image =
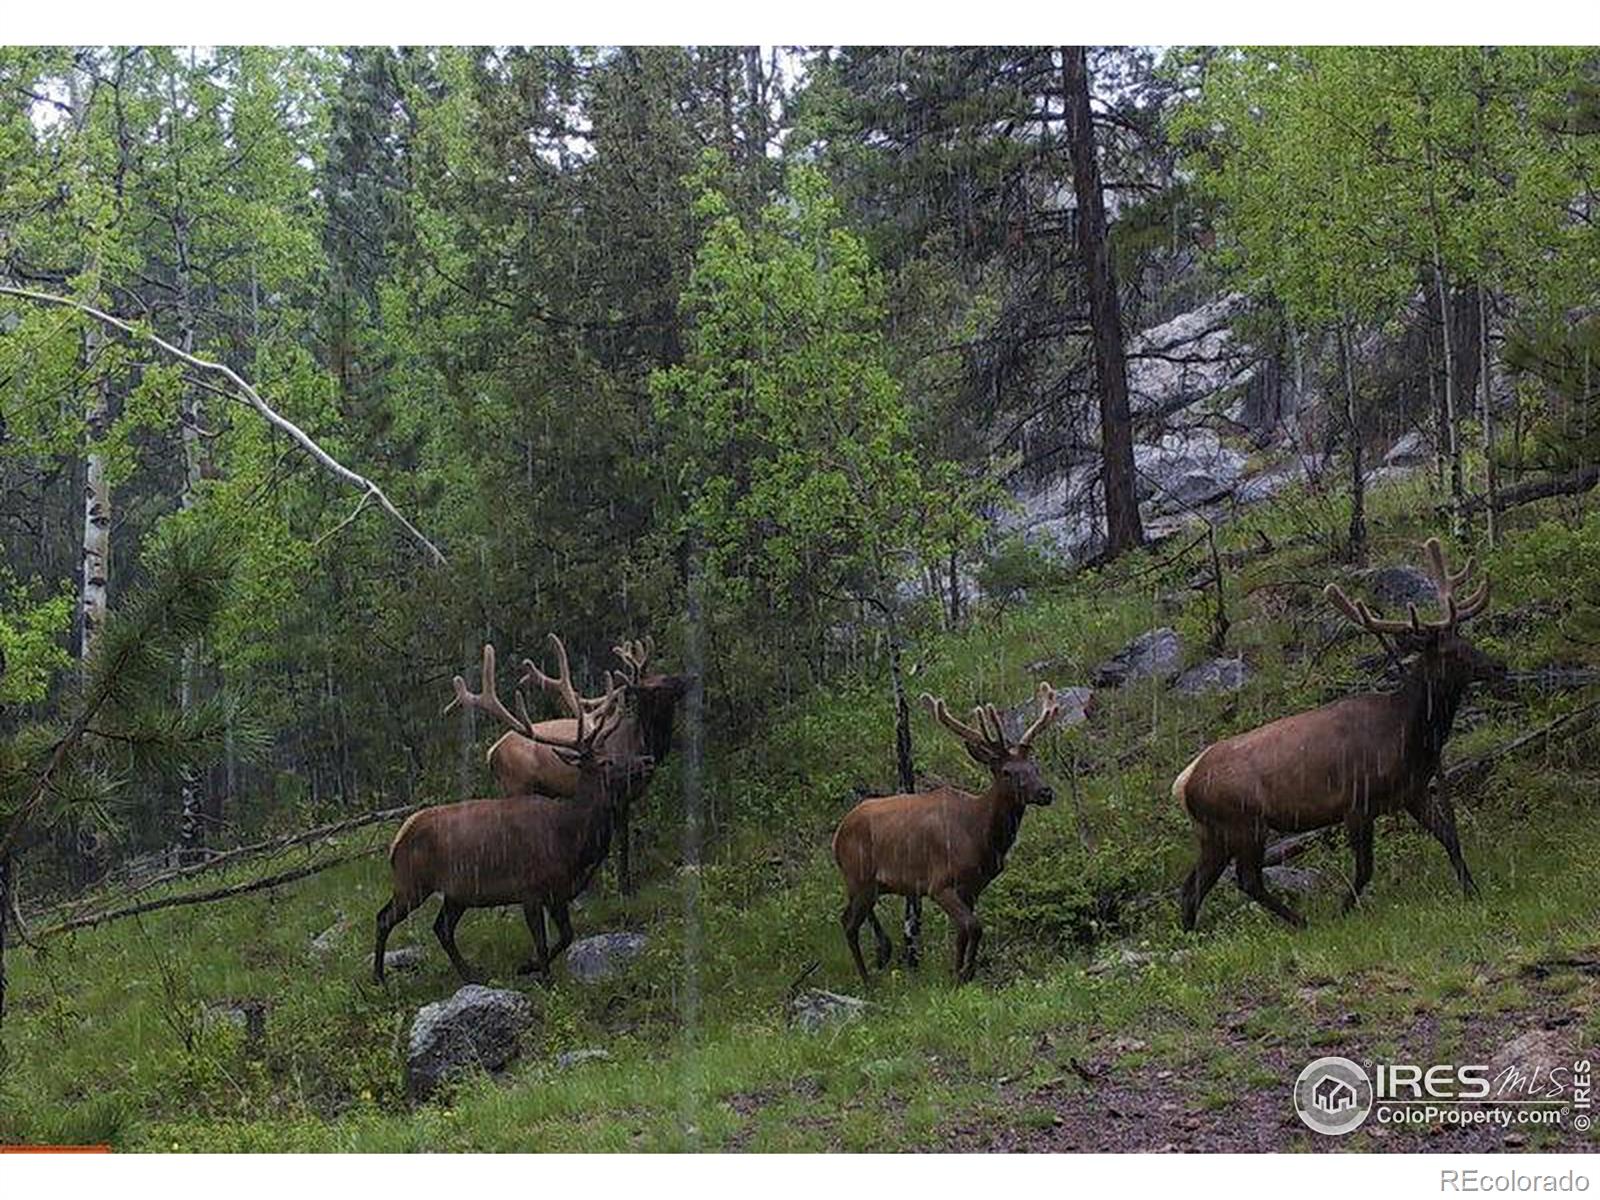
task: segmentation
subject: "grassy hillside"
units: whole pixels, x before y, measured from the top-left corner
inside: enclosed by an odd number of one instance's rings
[[[368,977],[372,917],[387,892],[381,856],[235,901],[166,911],[53,940],[44,954],[15,953],[0,1086],[0,1140],[109,1141],[123,1149],[512,1149],[1265,1148],[1542,1146],[1550,1135],[1483,1131],[1406,1134],[1369,1128],[1337,1143],[1304,1132],[1287,1105],[1293,1075],[1319,1053],[1483,1059],[1527,1029],[1550,1028],[1575,1049],[1600,1042],[1600,981],[1580,961],[1599,957],[1600,737],[1582,735],[1507,758],[1457,799],[1465,851],[1484,894],[1464,902],[1439,847],[1403,817],[1379,823],[1376,875],[1357,913],[1338,913],[1349,852],[1332,834],[1296,863],[1321,872],[1304,934],[1286,930],[1225,885],[1212,893],[1195,936],[1179,932],[1174,890],[1190,863],[1190,830],[1166,794],[1174,773],[1209,740],[1369,684],[1356,661],[1374,649],[1369,638],[1342,637],[1318,590],[1337,571],[1317,530],[1333,521],[1321,502],[1301,495],[1225,526],[1229,654],[1243,654],[1257,674],[1239,694],[1189,699],[1147,684],[1104,693],[1090,724],[1052,736],[1042,756],[1058,802],[1028,815],[1005,872],[978,905],[987,930],[975,984],[951,986],[947,924],[930,905],[924,968],[879,976],[865,1018],[812,1035],[787,1026],[789,985],[815,961],[808,985],[859,991],[836,920],[843,901],[827,842],[855,787],[891,784],[891,711],[876,678],[810,696],[783,712],[759,743],[713,753],[708,798],[732,834],[717,842],[695,881],[676,872],[675,774],[662,777],[640,816],[648,883],[624,902],[606,880],[575,915],[578,935],[629,927],[651,934],[647,953],[616,982],[583,987],[559,968],[549,988],[514,976],[529,941],[519,911],[469,913],[460,930],[463,952],[498,983],[526,990],[541,1020],[517,1067],[414,1110],[404,1100],[401,1051],[413,1013],[458,986],[421,911],[389,943],[425,947],[424,966],[377,989]],[[999,619],[920,644],[915,683],[959,703],[1025,701],[1044,658],[1058,687],[1088,681],[1095,663],[1152,624],[1176,626],[1191,661],[1203,656],[1213,597],[1185,586],[1204,566],[1200,550],[1166,564],[1181,539],[1040,595]],[[1497,596],[1476,640],[1517,668],[1600,657],[1562,632],[1576,595],[1600,593],[1600,519],[1551,508],[1518,512],[1502,548],[1485,559]],[[1583,694],[1523,692],[1514,698],[1471,697],[1445,757],[1462,762],[1587,701]],[[1413,562],[1432,500],[1415,483],[1376,493],[1372,563]],[[978,783],[959,747],[918,713],[918,762],[932,774]],[[260,1045],[204,1015],[207,1003],[255,997],[271,1004]],[[603,1046],[612,1058],[558,1071],[560,1051]],[[341,840],[346,849],[384,843],[392,830],[378,827]]]

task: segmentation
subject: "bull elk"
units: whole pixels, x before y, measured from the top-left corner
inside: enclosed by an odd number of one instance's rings
[[[1461,624],[1485,611],[1490,596],[1487,578],[1465,599],[1457,596],[1477,567],[1472,558],[1460,572],[1449,571],[1439,541],[1430,537],[1422,549],[1445,614],[1424,622],[1412,604],[1407,619],[1383,619],[1330,582],[1323,594],[1347,618],[1381,639],[1392,636],[1402,653],[1415,655],[1397,691],[1362,693],[1273,722],[1206,747],[1175,779],[1171,794],[1193,821],[1199,841],[1198,861],[1181,889],[1183,928],[1194,930],[1202,900],[1232,860],[1238,885],[1245,894],[1296,928],[1304,919],[1267,889],[1262,875],[1265,846],[1270,832],[1305,832],[1344,823],[1354,858],[1354,873],[1344,907],[1353,908],[1372,875],[1375,818],[1404,807],[1444,848],[1465,894],[1477,891],[1461,851],[1452,806],[1441,788],[1430,795],[1429,786],[1463,697],[1473,682],[1503,678],[1506,669],[1460,635]]]
[[[521,904],[537,953],[520,971],[543,974],[573,940],[568,904],[584,888],[608,852],[619,815],[650,779],[654,760],[616,745],[615,731],[621,720],[625,684],[617,683],[596,703],[586,706],[568,682],[563,647],[558,691],[573,719],[571,737],[544,734],[530,721],[520,690],[516,696],[520,719],[506,710],[494,690],[492,670],[478,702],[546,745],[574,769],[578,783],[572,800],[534,796],[472,800],[424,809],[406,820],[390,845],[393,894],[377,916],[373,976],[383,983],[385,942],[394,927],[435,892],[444,898],[433,930],[462,979],[473,978],[456,945],[453,933],[466,909]],[[548,948],[543,911],[548,909],[560,936],[554,948]]]
[[[974,709],[970,726],[952,717],[944,701],[925,694],[921,698],[937,720],[960,739],[970,757],[991,771],[990,787],[977,795],[946,785],[931,791],[866,799],[842,819],[833,838],[833,852],[846,886],[848,901],[841,918],[846,940],[865,986],[869,981],[859,942],[860,925],[870,922],[876,942],[876,967],[881,970],[892,957],[892,945],[873,909],[879,894],[888,893],[914,898],[929,896],[949,915],[956,930],[955,973],[958,983],[972,978],[982,929],[974,911],[979,894],[1002,870],[1028,805],[1049,805],[1054,797],[1031,753],[1033,740],[1056,719],[1059,709],[1053,688],[1042,682],[1038,690],[1039,714],[1016,743],[1009,743],[994,705]]]
[[[487,760],[501,796],[541,795],[560,798],[576,795],[578,772],[548,743],[549,739],[567,740],[572,737],[574,722],[571,716],[538,722],[525,730],[503,709],[489,709],[456,677],[456,697],[449,707],[458,703],[485,711],[510,727],[487,751]],[[659,764],[670,753],[675,710],[692,680],[687,676],[645,672],[655,646],[652,638],[637,641],[625,640],[613,649],[623,664],[624,712],[608,737],[618,752],[651,757]],[[623,892],[630,891],[629,812],[621,812],[616,832],[618,881]],[[524,658],[517,689],[532,683],[549,693],[560,695],[558,682],[543,673],[534,663]],[[494,646],[485,644],[483,655],[483,687],[495,676]],[[591,710],[602,700],[583,697],[581,703]],[[563,675],[567,669],[564,649],[559,654]]]

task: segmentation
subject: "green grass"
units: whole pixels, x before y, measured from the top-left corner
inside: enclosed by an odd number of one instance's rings
[[[948,927],[930,910],[922,972],[894,968],[875,982],[866,1018],[810,1036],[786,1026],[788,986],[815,961],[808,985],[858,990],[836,919],[842,900],[827,841],[855,786],[890,784],[891,713],[880,680],[849,682],[784,710],[759,742],[714,753],[708,778],[722,828],[698,877],[697,928],[685,925],[685,877],[675,873],[675,777],[660,779],[639,821],[648,885],[624,902],[606,885],[574,915],[579,934],[638,927],[652,934],[647,954],[617,982],[583,988],[560,971],[549,988],[513,976],[529,941],[518,911],[470,913],[460,928],[462,950],[497,982],[526,990],[540,1018],[521,1061],[502,1079],[469,1081],[435,1103],[412,1109],[403,1097],[402,1048],[413,1013],[458,986],[430,933],[431,907],[411,917],[389,943],[425,947],[424,969],[375,988],[368,978],[372,918],[387,892],[381,856],[267,894],[157,913],[51,941],[45,954],[13,953],[0,1085],[0,1141],[107,1141],[126,1149],[373,1150],[884,1149],[943,1145],[952,1121],[1041,1130],[1054,1119],[1032,1089],[1078,1087],[1073,1068],[1124,1035],[1145,1045],[1111,1055],[1119,1072],[1167,1067],[1182,1073],[1201,1109],[1224,1109],[1240,1090],[1285,1085],[1265,1048],[1276,1046],[1298,1062],[1356,1036],[1372,1050],[1393,1050],[1420,1014],[1437,1020],[1440,1053],[1493,1050],[1469,1042],[1469,1020],[1569,1003],[1587,1043],[1600,1035],[1594,981],[1558,975],[1535,985],[1519,969],[1535,960],[1593,952],[1600,941],[1600,891],[1592,883],[1600,826],[1594,737],[1503,763],[1459,802],[1464,846],[1484,896],[1463,902],[1439,848],[1402,819],[1380,823],[1375,880],[1356,914],[1337,911],[1348,855],[1338,838],[1303,858],[1325,881],[1303,906],[1312,927],[1294,935],[1223,887],[1206,903],[1198,936],[1179,932],[1172,894],[1191,856],[1188,824],[1166,796],[1172,775],[1207,741],[1362,685],[1353,663],[1369,644],[1346,639],[1316,657],[1332,627],[1315,593],[1334,568],[1317,536],[1340,507],[1297,495],[1226,527],[1225,552],[1271,538],[1275,552],[1249,559],[1228,577],[1229,653],[1243,653],[1257,676],[1238,696],[1185,700],[1148,685],[1106,695],[1090,725],[1052,737],[1043,755],[1059,801],[1028,816],[1007,867],[978,908],[987,930],[977,984],[950,984]],[[919,640],[913,684],[967,703],[1025,701],[1035,680],[1026,664],[1049,657],[1057,686],[1086,682],[1095,663],[1151,624],[1174,624],[1195,660],[1207,635],[1211,597],[1183,587],[1201,560],[1157,567],[1168,546],[1041,596],[977,629]],[[1572,591],[1600,536],[1597,518],[1571,527],[1522,513],[1504,548],[1488,557],[1500,612]],[[1448,756],[1469,758],[1578,703],[1561,697],[1473,701]],[[1406,483],[1373,496],[1374,562],[1410,559],[1423,533],[1419,485]],[[1552,619],[1490,627],[1482,643],[1520,665],[1585,657]],[[270,1001],[263,1045],[247,1048],[234,1027],[204,1020],[205,1005],[239,996]],[[960,749],[918,717],[919,763],[935,774],[977,783]],[[1090,973],[1094,960],[1121,946],[1154,954],[1156,965]],[[556,1054],[603,1045],[612,1059],[558,1072]],[[1217,1037],[1218,1013],[1238,1013],[1235,1038]],[[343,917],[328,955],[310,943]],[[345,839],[346,847],[382,843],[387,829]]]

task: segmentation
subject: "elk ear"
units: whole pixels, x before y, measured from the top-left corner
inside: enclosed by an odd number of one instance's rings
[[[553,745],[546,743],[548,749],[569,766],[576,767],[580,766],[584,758],[583,754],[576,750],[571,748]]]

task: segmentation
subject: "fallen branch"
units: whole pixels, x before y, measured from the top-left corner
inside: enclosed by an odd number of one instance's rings
[[[1597,701],[1515,738],[1488,754],[1456,764],[1443,772],[1443,781],[1451,786],[1486,775],[1503,757],[1514,754],[1529,745],[1546,739],[1558,732],[1578,732],[1592,725],[1600,715],[1600,701]]]
[[[1495,511],[1502,511],[1520,505],[1555,496],[1580,494],[1591,490],[1600,484],[1600,463],[1567,474],[1501,489],[1495,499]],[[1462,505],[1463,512],[1472,513],[1488,507],[1489,499],[1481,494],[1465,498]]]
[[[408,805],[372,812],[234,849],[215,855],[204,862],[167,871],[137,883],[127,889],[129,894],[135,894],[165,883],[218,869],[244,858],[262,856],[368,825],[409,816],[424,806]]]
[[[201,358],[187,352],[150,331],[141,329],[88,304],[56,294],[0,285],[0,294],[41,303],[75,309],[132,337],[145,339],[170,355],[196,368],[220,374],[238,391],[232,398],[250,406],[270,424],[282,431],[307,451],[326,470],[342,481],[361,490],[366,498],[374,500],[416,541],[425,548],[436,565],[446,562],[444,554],[400,512],[376,483],[340,463],[297,425],[271,407],[250,384],[225,364]]]
[[[37,942],[68,931],[93,927],[113,921],[169,908],[214,902],[286,884],[381,852],[384,847],[375,847],[335,857],[265,878],[200,893],[191,893],[157,899],[130,906],[88,914],[70,919],[36,932],[33,936]]]

